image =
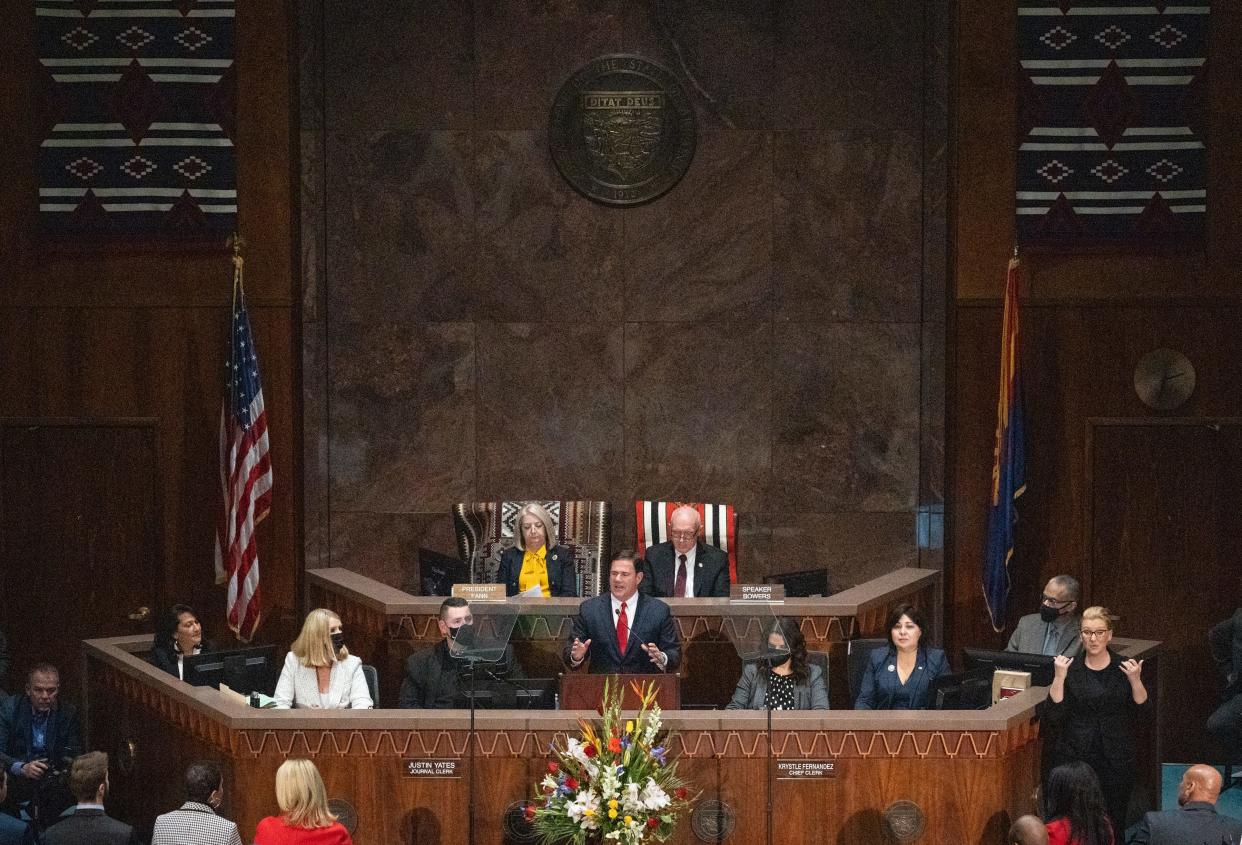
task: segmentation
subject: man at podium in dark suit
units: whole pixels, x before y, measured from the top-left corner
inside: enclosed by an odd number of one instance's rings
[[[636,555],[630,551],[622,551],[611,560],[609,578],[610,592],[584,601],[573,625],[573,638],[564,651],[564,661],[573,669],[590,660],[589,672],[593,674],[641,674],[675,670],[680,660],[680,642],[668,605],[659,599],[638,592],[644,576]]]
[[[684,505],[674,510],[669,520],[669,541],[651,546],[647,551],[643,565],[645,574],[639,589],[646,594],[661,597],[728,597],[730,587],[728,557],[722,550],[699,541],[702,523],[698,510]]]

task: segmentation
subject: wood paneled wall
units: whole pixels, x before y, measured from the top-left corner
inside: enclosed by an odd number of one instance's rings
[[[1093,477],[1091,434],[1104,420],[1141,425],[1178,419],[1214,427],[1242,413],[1242,272],[1238,271],[1242,241],[1242,141],[1226,130],[1227,116],[1236,113],[1241,85],[1242,6],[1213,4],[1210,60],[1212,71],[1208,240],[1205,250],[1169,255],[1026,256],[1021,359],[1026,401],[1028,491],[1020,501],[1017,549],[1011,568],[1012,600],[1005,635],[992,632],[981,593],[980,572],[994,434],[1001,307],[1006,261],[1013,247],[1014,179],[1015,2],[1000,10],[992,0],[961,0],[955,38],[951,273],[955,290],[948,362],[948,614],[951,647],[1002,644],[1020,614],[1034,612],[1045,579],[1062,571],[1082,578],[1089,591],[1084,602],[1123,609],[1119,634],[1206,646],[1204,634],[1218,608],[1204,596],[1224,591],[1227,605],[1238,602],[1237,582],[1222,584],[1207,576],[1218,564],[1194,559],[1206,545],[1223,555],[1231,548],[1230,523],[1202,512],[1195,533],[1176,522],[1170,490],[1152,490],[1158,472]],[[1166,414],[1144,407],[1132,389],[1133,368],[1141,356],[1157,347],[1171,347],[1187,354],[1198,372],[1198,386],[1186,406]],[[1141,529],[1165,540],[1195,534],[1195,543],[1169,542],[1140,564],[1137,552],[1118,562],[1108,540]],[[1160,440],[1161,457],[1203,468],[1203,444],[1191,424]],[[1225,461],[1208,476],[1185,483],[1238,489],[1242,469]],[[1199,673],[1183,691],[1213,702],[1216,678]],[[1118,505],[1103,512],[1091,504],[1107,488]],[[1134,461],[1150,460],[1151,450],[1139,437],[1133,445]],[[1151,592],[1159,590],[1161,613],[1151,613]],[[1229,446],[1221,439],[1218,453],[1225,458]]]
[[[0,123],[7,131],[0,172],[0,418],[30,423],[67,417],[84,426],[119,418],[153,418],[155,431],[155,482],[162,518],[155,551],[159,575],[147,590],[153,610],[178,600],[197,607],[210,637],[229,639],[223,616],[224,589],[213,584],[212,548],[218,493],[217,441],[233,269],[223,243],[215,250],[52,250],[36,234],[38,129],[35,123],[35,17],[30,3],[4,0],[6,59],[0,63]],[[300,535],[296,520],[300,449],[298,283],[293,270],[296,240],[290,128],[293,117],[289,10],[281,3],[238,3],[237,24],[239,229],[247,240],[246,283],[269,417],[275,480],[272,514],[258,532],[267,618],[261,636],[286,642],[297,604]],[[18,686],[27,663],[43,656],[35,643],[10,642],[15,661],[9,686]],[[77,639],[99,633],[92,619],[58,621],[66,637]],[[42,562],[14,558],[0,537],[0,567],[10,573]],[[0,603],[0,625],[21,603],[7,599]],[[67,573],[64,589],[84,589],[79,573]],[[83,520],[100,519],[109,509],[103,506],[83,512]]]

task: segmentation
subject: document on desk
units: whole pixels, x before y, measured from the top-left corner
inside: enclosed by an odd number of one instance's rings
[[[516,598],[539,598],[543,597],[541,586],[536,585],[516,595]]]

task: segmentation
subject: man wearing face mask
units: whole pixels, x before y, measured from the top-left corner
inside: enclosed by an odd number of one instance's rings
[[[243,845],[236,823],[216,815],[224,794],[222,774],[218,764],[208,761],[198,761],[186,770],[185,780],[187,801],[178,809],[156,817],[151,845]]]
[[[1021,618],[1006,647],[1007,651],[1031,654],[1077,656],[1081,650],[1080,621],[1078,611],[1080,595],[1080,587],[1077,580],[1067,575],[1059,575],[1052,578],[1044,588],[1038,613],[1026,615]]]
[[[449,597],[442,602],[439,612],[438,627],[443,639],[433,647],[415,653],[407,659],[398,704],[402,708],[449,709],[460,706],[469,688],[468,664],[458,656],[461,650],[456,641],[462,627],[472,625],[473,619],[468,602],[462,597]],[[521,680],[525,677],[513,654],[512,646],[506,646],[504,654],[497,662],[480,664],[475,670],[475,692],[494,693],[496,698],[503,699],[507,690],[512,690],[512,682]]]

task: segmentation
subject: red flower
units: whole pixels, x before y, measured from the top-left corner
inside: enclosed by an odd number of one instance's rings
[[[535,818],[536,814],[536,809],[534,805],[528,804],[525,809],[525,816],[527,821],[531,821]]]
[[[548,763],[548,769],[549,773],[554,774],[558,773],[558,764],[554,761]]]
[[[584,747],[584,753],[589,759],[595,757],[597,752],[593,744],[589,744]]]
[[[609,739],[608,746],[609,750],[614,753],[619,753],[621,750],[621,743],[619,737],[614,736]]]
[[[659,826],[659,822],[658,818],[654,817],[649,817],[647,821],[647,826],[650,828],[655,828]]]
[[[688,793],[685,787],[679,787],[674,790],[675,797],[679,800],[685,800]]]
[[[565,785],[569,790],[574,791],[578,790],[579,783],[574,777],[570,776],[566,780]]]

